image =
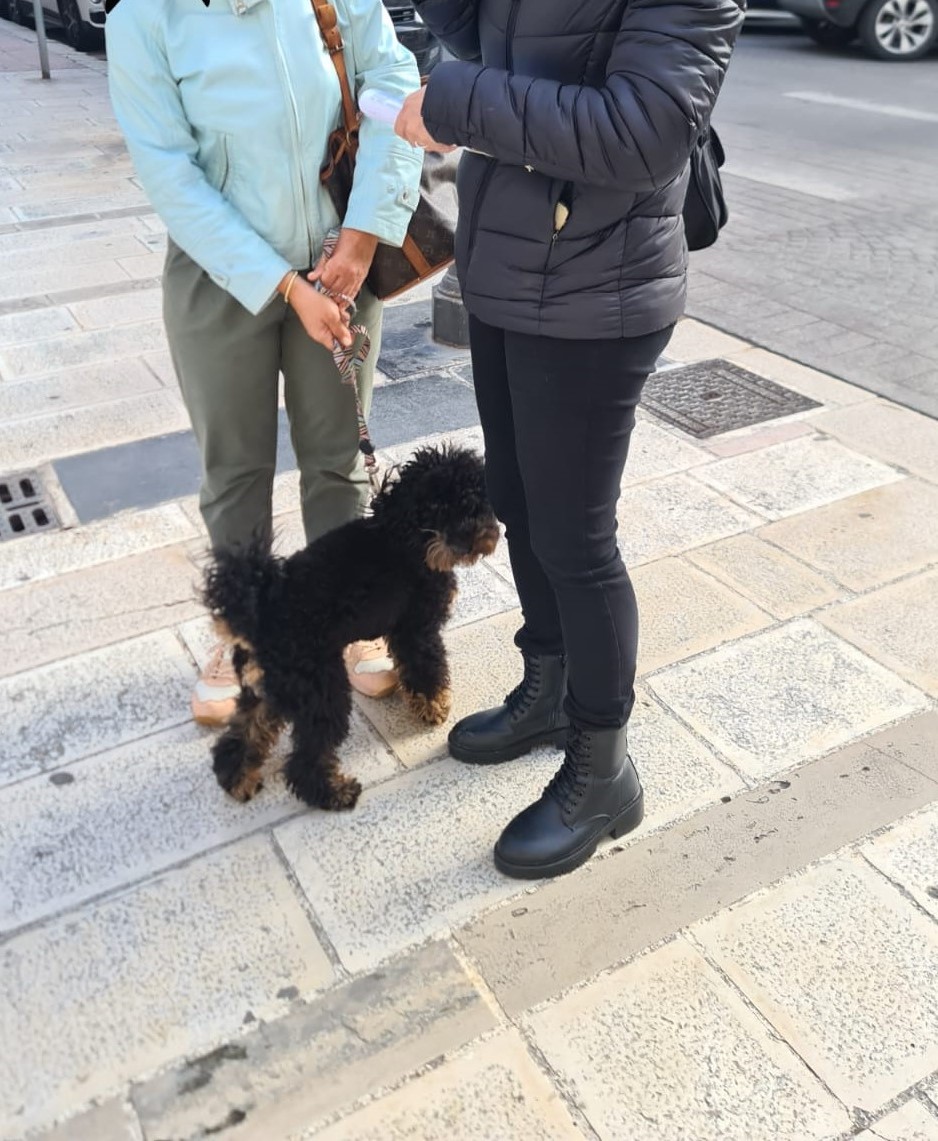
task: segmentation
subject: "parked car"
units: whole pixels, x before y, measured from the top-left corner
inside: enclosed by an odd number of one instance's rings
[[[421,76],[427,76],[442,57],[442,49],[439,42],[425,25],[416,10],[414,4],[403,0],[383,0],[389,12],[400,42],[413,53],[417,61]]]
[[[745,10],[746,25],[758,28],[768,27],[775,28],[798,27],[798,18],[791,13],[781,8],[778,0],[749,0]]]
[[[69,46],[81,50],[102,46],[105,17],[104,0],[42,0],[42,9],[48,25],[61,27]],[[7,0],[13,15],[21,23],[33,26],[33,0]]]
[[[938,0],[779,0],[783,8],[800,17],[804,30],[816,42],[827,47],[845,47],[858,38],[868,53],[882,60],[901,62],[917,60],[928,54],[938,43]]]

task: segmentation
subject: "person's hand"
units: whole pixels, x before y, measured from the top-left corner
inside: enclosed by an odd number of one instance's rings
[[[322,293],[299,275],[293,282],[289,295],[289,303],[299,317],[308,335],[331,352],[337,340],[344,347],[351,345],[353,340],[346,313],[336,302]],[[292,275],[288,274],[281,283],[280,293],[284,293]]]
[[[423,120],[422,111],[426,88],[421,88],[406,98],[394,126],[397,135],[413,146],[439,153],[450,153],[458,148],[436,142],[428,132]]]
[[[343,308],[353,303],[360,291],[371,266],[378,244],[378,238],[372,234],[352,229],[342,228],[334,252],[327,260],[323,255],[307,279],[314,283],[318,281],[331,293]]]

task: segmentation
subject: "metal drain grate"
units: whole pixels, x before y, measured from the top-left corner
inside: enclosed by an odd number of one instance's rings
[[[0,542],[31,534],[56,529],[61,525],[36,473],[28,472],[9,476],[0,476]]]
[[[646,384],[642,399],[643,406],[654,415],[698,438],[704,438],[767,421],[820,406],[817,402],[724,360],[710,360],[692,365],[666,369],[651,376]]]

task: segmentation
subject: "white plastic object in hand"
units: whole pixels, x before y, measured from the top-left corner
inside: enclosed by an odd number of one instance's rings
[[[403,106],[403,100],[399,100],[387,94],[373,90],[364,90],[359,97],[359,107],[363,114],[377,121],[393,126]]]

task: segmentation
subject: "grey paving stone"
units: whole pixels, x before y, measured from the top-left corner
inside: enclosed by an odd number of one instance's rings
[[[872,394],[859,387],[812,368],[797,360],[758,348],[749,348],[729,354],[728,359],[748,369],[831,407],[845,406],[873,400]]]
[[[517,768],[468,766],[446,759],[366,793],[353,813],[309,816],[289,822],[276,830],[277,839],[345,966],[355,972],[371,968],[408,947],[446,931],[454,923],[464,922],[480,909],[523,890],[521,884],[504,879],[493,867],[491,849],[503,826],[540,792],[560,763],[557,753],[540,752]]]
[[[850,1122],[845,1111],[786,1047],[771,1035],[734,992],[696,952],[679,939],[562,1000],[528,1020],[539,1045],[603,1139],[628,1138],[633,1141],[684,1141],[687,1137],[742,1141],[773,1141],[781,1137],[822,1141],[848,1129]]]
[[[938,1141],[938,1116],[929,1112],[919,1101],[911,1100],[899,1109],[878,1120],[874,1126],[858,1135],[858,1141]]]
[[[130,1079],[153,1071],[179,1057],[207,1051],[237,1035],[249,1011],[259,1021],[285,1012],[291,998],[307,999],[332,981],[333,973],[266,837],[254,837],[82,912],[69,915],[4,942],[0,954],[5,983],[0,998],[0,1018],[17,1049],[0,1057],[0,1131],[24,1130],[58,1118],[72,1106],[121,1090]]]
[[[785,779],[729,796],[683,821],[614,849],[577,872],[537,888],[537,892],[495,908],[456,932],[457,939],[476,964],[509,1016],[529,1009],[653,945],[682,928],[705,917],[825,855],[933,802],[938,788],[938,756],[934,751],[935,717],[931,713],[908,721],[901,735],[893,730],[794,769]],[[637,762],[646,780],[645,750],[636,748]],[[638,710],[635,727],[642,726],[643,710]]]
[[[938,1065],[938,985],[938,927],[909,904],[897,890],[858,857],[844,856],[824,862],[693,929],[694,933],[732,979],[843,1102],[871,1111],[932,1073]]]
[[[924,695],[811,620],[801,619],[676,665],[648,680],[649,686],[670,708],[750,776],[762,779],[926,707]]]
[[[160,631],[0,680],[0,703],[6,709],[5,730],[0,746],[0,784],[37,772],[46,771],[187,720],[189,695],[195,678],[190,659],[171,631]]]
[[[116,1099],[70,1118],[57,1127],[39,1134],[32,1133],[27,1141],[139,1141],[140,1135],[136,1116],[131,1106]]]
[[[19,313],[0,316],[0,346],[14,345],[58,335],[77,328],[76,322],[67,310],[59,308],[49,308],[25,314]],[[4,265],[8,264],[4,257]]]
[[[640,612],[639,672],[646,674],[770,625],[772,619],[751,603],[681,559],[668,558],[636,568],[632,576]]]
[[[758,425],[733,431],[707,441],[706,448],[709,453],[720,458],[725,458],[759,450],[783,442],[812,434],[812,427],[803,419],[783,419],[767,425]]]
[[[559,1095],[533,1061],[519,1036],[510,1031],[415,1079],[394,1092],[324,1130],[316,1129],[303,1133],[301,1141],[318,1137],[325,1141],[463,1141],[514,1137],[534,1141],[580,1141],[581,1137]]]
[[[751,528],[758,524],[759,517],[685,475],[679,474],[636,486],[626,488],[618,505],[619,539],[626,565],[633,566],[677,554]]]
[[[935,649],[938,632],[929,618],[938,615],[938,569],[895,583],[827,610],[819,618],[824,624],[871,656],[933,696],[938,696],[938,654]]]
[[[929,911],[938,919],[938,804],[897,824],[884,834],[873,839],[861,849],[862,854],[872,863],[913,896],[920,906]]]
[[[0,592],[0,678],[183,621],[203,613],[196,594],[197,580],[194,568],[181,547],[170,547],[57,577],[18,589]]]
[[[298,1005],[281,1018],[258,1022],[255,1030],[225,1048],[179,1065],[134,1087],[133,1096],[148,1138],[172,1137],[177,1141],[200,1141],[224,1123],[224,1136],[232,1141],[272,1141],[276,1138],[295,1137],[309,1125],[495,1028],[494,1016],[448,948],[440,942],[388,963],[380,972],[356,978],[308,1005]]]
[[[70,307],[72,313],[84,329],[100,328],[159,318],[162,312],[162,289],[156,288],[128,292],[115,297],[92,299],[74,304]]]
[[[643,419],[637,422],[630,441],[628,458],[623,478],[623,489],[632,484],[681,472],[706,462],[711,458],[707,452],[679,437],[675,432],[664,429],[651,420]]]
[[[911,478],[854,496],[803,515],[771,524],[759,531],[760,537],[778,545],[854,590],[867,590],[938,562],[938,528],[922,524],[938,516],[938,488]]]
[[[110,401],[121,400],[159,389],[161,383],[140,361],[130,359],[114,364],[103,364],[71,370],[64,370],[45,376],[0,384],[0,423],[6,424],[12,421]],[[28,431],[21,425],[20,432]]]
[[[816,436],[796,439],[742,455],[718,461],[696,471],[699,479],[770,519],[777,519],[800,513],[901,479],[902,475],[893,468],[844,447],[835,441]]]
[[[484,561],[474,567],[457,571],[459,592],[449,624],[454,628],[478,621],[518,608],[518,600],[515,591],[499,575],[489,568]]]
[[[417,373],[445,368],[453,364],[468,362],[468,351],[435,344],[431,336],[431,303],[421,300],[385,308],[382,342],[379,365],[383,372],[394,379],[401,379]]]
[[[813,423],[820,429],[831,434],[856,449],[888,461],[933,482],[938,482],[938,424],[934,419],[898,406],[888,401],[876,401],[875,403],[827,411],[813,418]]]
[[[176,505],[169,504],[146,511],[106,520],[89,527],[71,529],[39,536],[22,538],[0,546],[0,591],[47,579],[62,574],[193,539],[197,534],[195,526]]]

